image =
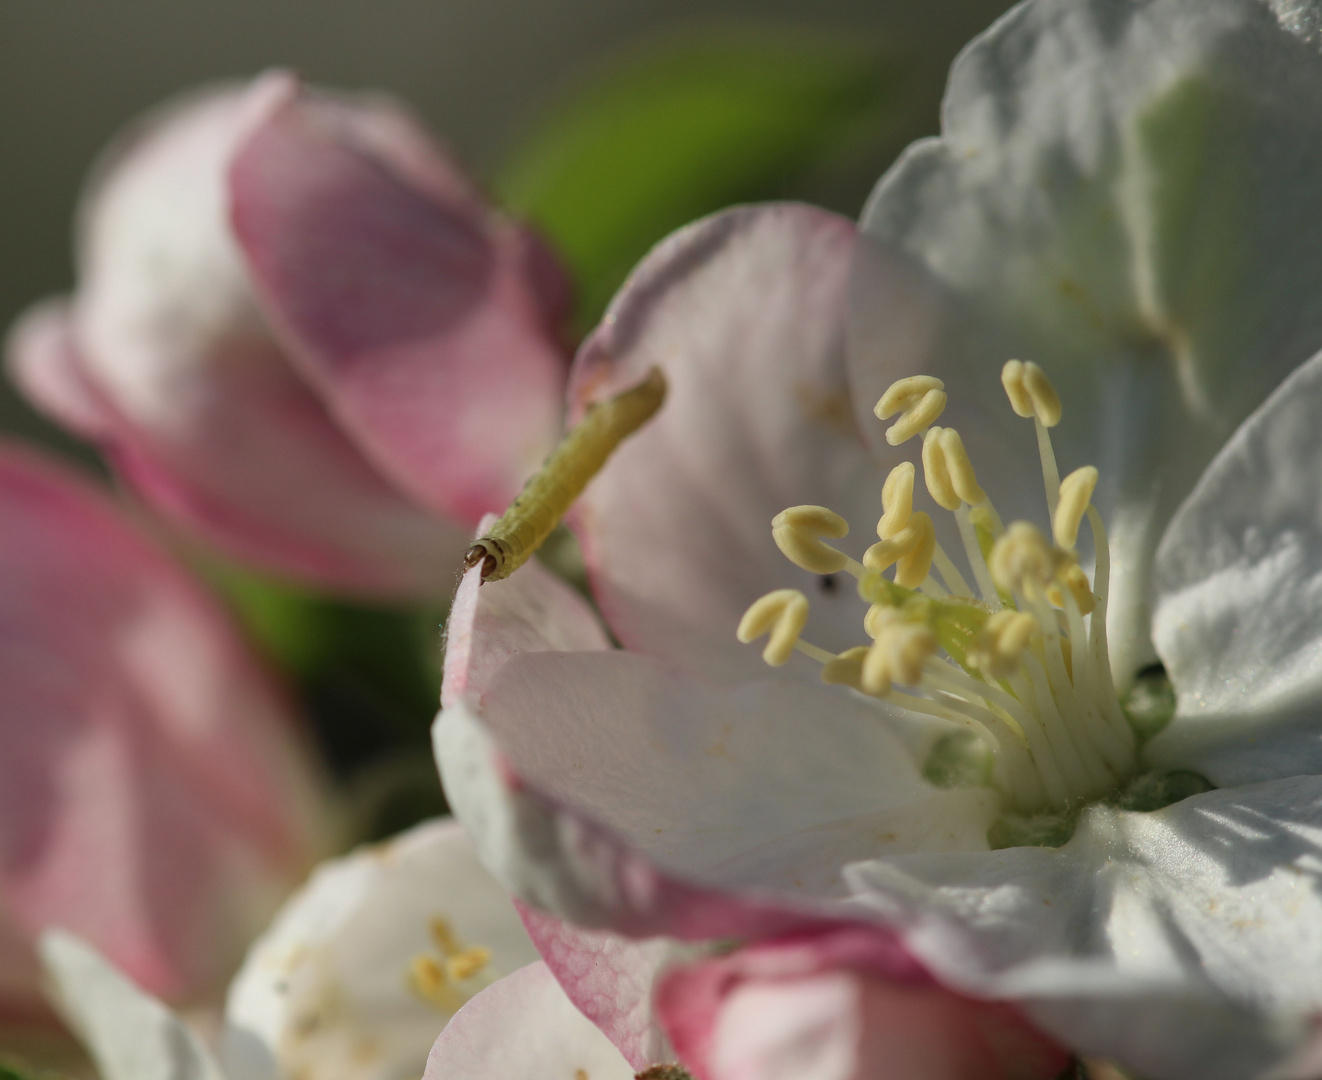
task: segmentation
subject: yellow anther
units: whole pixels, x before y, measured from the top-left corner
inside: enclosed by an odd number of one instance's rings
[[[926,486],[933,499],[943,508],[952,511],[959,508],[961,501],[949,474],[940,440],[943,429],[939,427],[930,428],[924,437],[921,453]]]
[[[889,445],[897,446],[934,423],[944,410],[947,400],[942,380],[929,376],[912,376],[897,381],[891,385],[878,402],[874,411],[878,418],[884,420],[898,412],[903,415],[885,432]]]
[[[460,951],[462,947],[460,946],[449,921],[443,917],[435,916],[429,922],[428,927],[431,938],[443,955],[448,957],[454,955]]]
[[[408,969],[409,983],[414,993],[437,1009],[447,1012],[457,1011],[465,1002],[465,996],[460,994],[451,984],[443,967],[431,955],[419,954],[411,960]]]
[[[883,514],[877,524],[877,536],[883,540],[891,538],[906,525],[912,512],[913,493],[915,480],[915,466],[906,460],[892,469],[883,486],[882,493]]]
[[[890,616],[885,613],[894,610],[885,605],[872,604],[864,615],[864,629],[868,636],[874,640],[880,632],[881,627]]]
[[[1032,418],[1035,414],[1033,402],[1024,385],[1023,377],[1024,363],[1018,360],[1009,360],[1002,366],[1001,381],[1014,412],[1022,418]]]
[[[1079,527],[1089,505],[1098,480],[1098,470],[1091,466],[1084,466],[1071,473],[1060,482],[1058,506],[1053,517],[1053,536],[1057,544],[1063,548],[1073,548],[1076,544]]]
[[[893,683],[913,686],[921,681],[923,664],[936,652],[937,644],[935,636],[927,626],[909,621],[895,609],[887,609],[889,613],[878,620],[880,624],[878,636],[863,658],[860,673],[861,690],[866,693],[882,697],[889,692]]]
[[[1057,582],[1047,589],[1047,600],[1060,608],[1065,608],[1064,596],[1061,589],[1068,588],[1073,597],[1081,615],[1088,615],[1096,605],[1096,598],[1085,573],[1077,564],[1070,564],[1058,575]]]
[[[1021,656],[1038,629],[1037,619],[1025,612],[1005,610],[992,614],[970,643],[967,652],[967,659],[991,678],[998,679],[1009,677],[1018,668]]]
[[[1039,366],[1030,361],[1025,363],[1023,374],[1023,385],[1032,400],[1036,417],[1046,427],[1050,428],[1059,424],[1062,413],[1061,400],[1053,385]]]
[[[1052,545],[1041,531],[1029,523],[1020,521],[1012,523],[992,548],[989,565],[995,583],[999,588],[1018,590],[1027,594],[1035,591],[1039,594],[1055,581],[1056,577],[1072,560],[1070,554]]]
[[[935,529],[930,516],[923,512],[917,512],[910,515],[908,522],[890,538],[871,545],[864,554],[863,565],[869,569],[882,571],[896,564],[895,583],[906,588],[917,588],[923,584],[930,572],[936,545]]]
[[[947,474],[955,491],[962,501],[971,505],[978,505],[986,501],[987,496],[978,484],[973,467],[958,432],[950,427],[941,430],[939,442]]]
[[[1036,417],[1046,428],[1054,427],[1060,422],[1062,409],[1060,399],[1053,385],[1039,366],[1032,362],[1010,360],[1003,366],[1001,380],[1015,414],[1025,418]]]
[[[739,641],[746,644],[765,634],[769,634],[769,641],[762,654],[765,662],[771,666],[782,666],[790,657],[808,618],[809,604],[803,593],[793,589],[780,589],[767,594],[753,603],[744,614],[737,628],[736,635]]]
[[[862,690],[861,677],[862,663],[868,652],[868,646],[858,646],[845,651],[823,665],[821,678],[824,683],[832,685],[846,685],[858,690]]]
[[[888,419],[897,412],[908,409],[918,402],[928,393],[934,390],[941,391],[945,389],[943,381],[933,376],[917,375],[899,379],[891,384],[876,404],[874,411],[876,416],[882,420]]]
[[[478,974],[489,965],[491,957],[490,951],[484,947],[472,946],[446,959],[445,972],[451,982],[459,982],[469,979]]]
[[[824,507],[809,505],[790,507],[776,515],[772,522],[773,538],[781,552],[794,564],[813,573],[830,574],[842,570],[848,563],[848,556],[823,543],[818,537],[840,538],[848,534],[848,523],[839,515]]]

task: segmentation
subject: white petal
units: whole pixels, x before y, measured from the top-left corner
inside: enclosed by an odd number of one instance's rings
[[[731,687],[681,679],[659,662],[621,652],[539,653],[516,656],[497,672],[475,714],[463,705],[444,709],[435,732],[445,789],[493,870],[510,888],[539,905],[573,919],[594,920],[593,907],[614,900],[582,896],[587,874],[562,865],[565,841],[530,798],[530,793],[603,828],[662,872],[710,887],[762,890],[801,901],[844,896],[839,866],[887,850],[980,850],[998,805],[991,789],[940,791],[924,783],[905,743],[890,729],[887,708],[844,691],[789,679],[772,679]]]
[[[1309,1017],[1322,1009],[1322,778],[1307,776],[1196,796],[1154,813],[1125,813],[1098,806],[1086,811],[1071,842],[1061,849],[1017,848],[978,854],[901,856],[850,867],[845,875],[865,902],[912,926],[905,943],[947,983],[975,994],[1030,1002],[1030,1017],[1073,1047],[1119,1060],[1142,1076],[1202,1079],[1253,1076],[1304,1036]]]
[[[482,584],[480,566],[466,571],[454,598],[447,624],[442,704],[449,705],[464,695],[482,694],[495,672],[514,654],[537,651],[605,650],[610,644],[598,617],[580,595],[534,559],[509,578]],[[488,516],[479,527],[480,536],[496,519]]]
[[[232,1074],[255,1077],[290,1076],[311,1069],[320,1080],[385,1080],[419,1075],[435,1037],[451,1014],[423,1000],[410,986],[409,963],[421,953],[443,959],[429,933],[431,919],[444,918],[461,945],[490,949],[491,964],[474,979],[458,984],[457,1002],[537,956],[507,895],[483,869],[461,827],[450,819],[423,824],[395,839],[322,866],[254,946],[229,992],[224,1053]]]
[[[758,672],[758,651],[737,643],[734,630],[747,605],[772,588],[792,585],[809,593],[814,611],[807,637],[837,651],[856,643],[862,614],[853,583],[840,574],[831,584],[790,564],[773,543],[770,520],[789,505],[826,504],[849,520],[853,531],[838,547],[860,558],[879,515],[882,474],[863,444],[853,418],[844,359],[845,293],[855,231],[851,222],[808,206],[773,204],[732,209],[690,225],[666,239],[637,267],[576,359],[570,397],[575,408],[637,381],[655,364],[667,375],[667,398],[656,417],[622,445],[584,494],[575,524],[591,572],[593,589],[614,632],[627,647],[676,659],[700,670]]]
[[[181,1020],[156,999],[143,992],[82,940],[60,930],[45,931],[40,942],[41,958],[54,989],[57,1007],[84,1043],[97,1064],[102,1080],[222,1080],[221,1074],[207,1050]]]
[[[1221,443],[1286,373],[1322,345],[1322,218],[1314,212],[1316,176],[1322,173],[1322,56],[1279,27],[1266,5],[1252,0],[1167,0],[1161,3],[1117,4],[1110,0],[1045,0],[1018,5],[964,51],[953,69],[943,111],[942,137],[914,145],[878,185],[863,216],[864,231],[906,253],[948,293],[958,317],[946,318],[930,372],[945,378],[957,427],[961,400],[998,411],[965,439],[977,463],[984,451],[996,461],[998,429],[1023,445],[1031,466],[1031,427],[1011,418],[997,379],[1002,362],[1016,356],[1040,363],[1062,392],[1066,419],[1054,433],[1063,469],[1094,463],[1104,477],[1096,502],[1109,515],[1115,546],[1112,618],[1115,666],[1126,674],[1144,657],[1148,563],[1165,522]],[[891,378],[884,355],[858,356],[856,398],[861,401]],[[1035,470],[1019,478],[979,477],[995,500],[1006,482],[1036,487]]]
[[[1212,464],[1171,523],[1156,557],[1157,596],[1153,638],[1178,694],[1177,718],[1148,748],[1150,759],[1163,765],[1196,769],[1221,786],[1322,771],[1322,618],[1322,426],[1322,357],[1315,357],[1293,374],[1261,408],[1245,422]]]
[[[424,1080],[609,1080],[633,1080],[634,1072],[610,1041],[576,1010],[544,964],[534,962],[483,991],[464,1007],[437,1040],[427,1064]]]

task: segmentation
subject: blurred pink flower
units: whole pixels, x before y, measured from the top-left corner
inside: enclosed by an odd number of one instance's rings
[[[87,938],[153,993],[188,1001],[218,987],[283,896],[305,874],[318,846],[318,781],[296,731],[290,704],[247,652],[216,603],[89,484],[12,446],[0,446],[0,784],[0,1017],[20,1019],[40,1011],[34,942],[44,927],[64,926]]]
[[[1061,1075],[1069,1056],[1008,1006],[963,997],[942,988],[890,936],[861,924],[808,931],[760,943],[665,973],[657,992],[657,1011],[679,1057],[699,1080],[769,1080],[789,1076],[819,1080],[1002,1080],[1045,1080]]]
[[[36,306],[14,329],[8,346],[11,372],[33,402],[65,425],[102,446],[135,492],[159,513],[243,560],[337,590],[403,596],[443,592],[471,527],[483,512],[503,507],[558,434],[567,357],[556,333],[568,303],[567,284],[551,254],[526,230],[500,217],[404,107],[379,97],[345,97],[306,90],[290,75],[272,72],[245,86],[207,88],[158,108],[121,137],[94,172],[77,215],[78,288],[72,297]]]

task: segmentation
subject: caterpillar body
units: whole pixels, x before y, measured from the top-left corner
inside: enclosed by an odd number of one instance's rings
[[[605,401],[591,405],[582,419],[563,439],[487,534],[477,539],[466,554],[464,565],[468,569],[481,564],[481,582],[506,579],[537,550],[618,445],[653,416],[663,402],[667,385],[662,371],[654,366],[643,381]]]

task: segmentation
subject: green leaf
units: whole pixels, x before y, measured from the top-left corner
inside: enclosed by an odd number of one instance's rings
[[[685,223],[734,203],[773,198],[810,197],[822,174],[875,154],[891,132],[897,84],[896,69],[876,48],[851,38],[728,31],[651,46],[602,71],[548,112],[495,179],[497,193],[512,211],[539,226],[567,261],[579,287],[578,321],[581,329],[592,325],[628,271],[660,238]],[[884,160],[867,165],[868,180],[876,178]]]

